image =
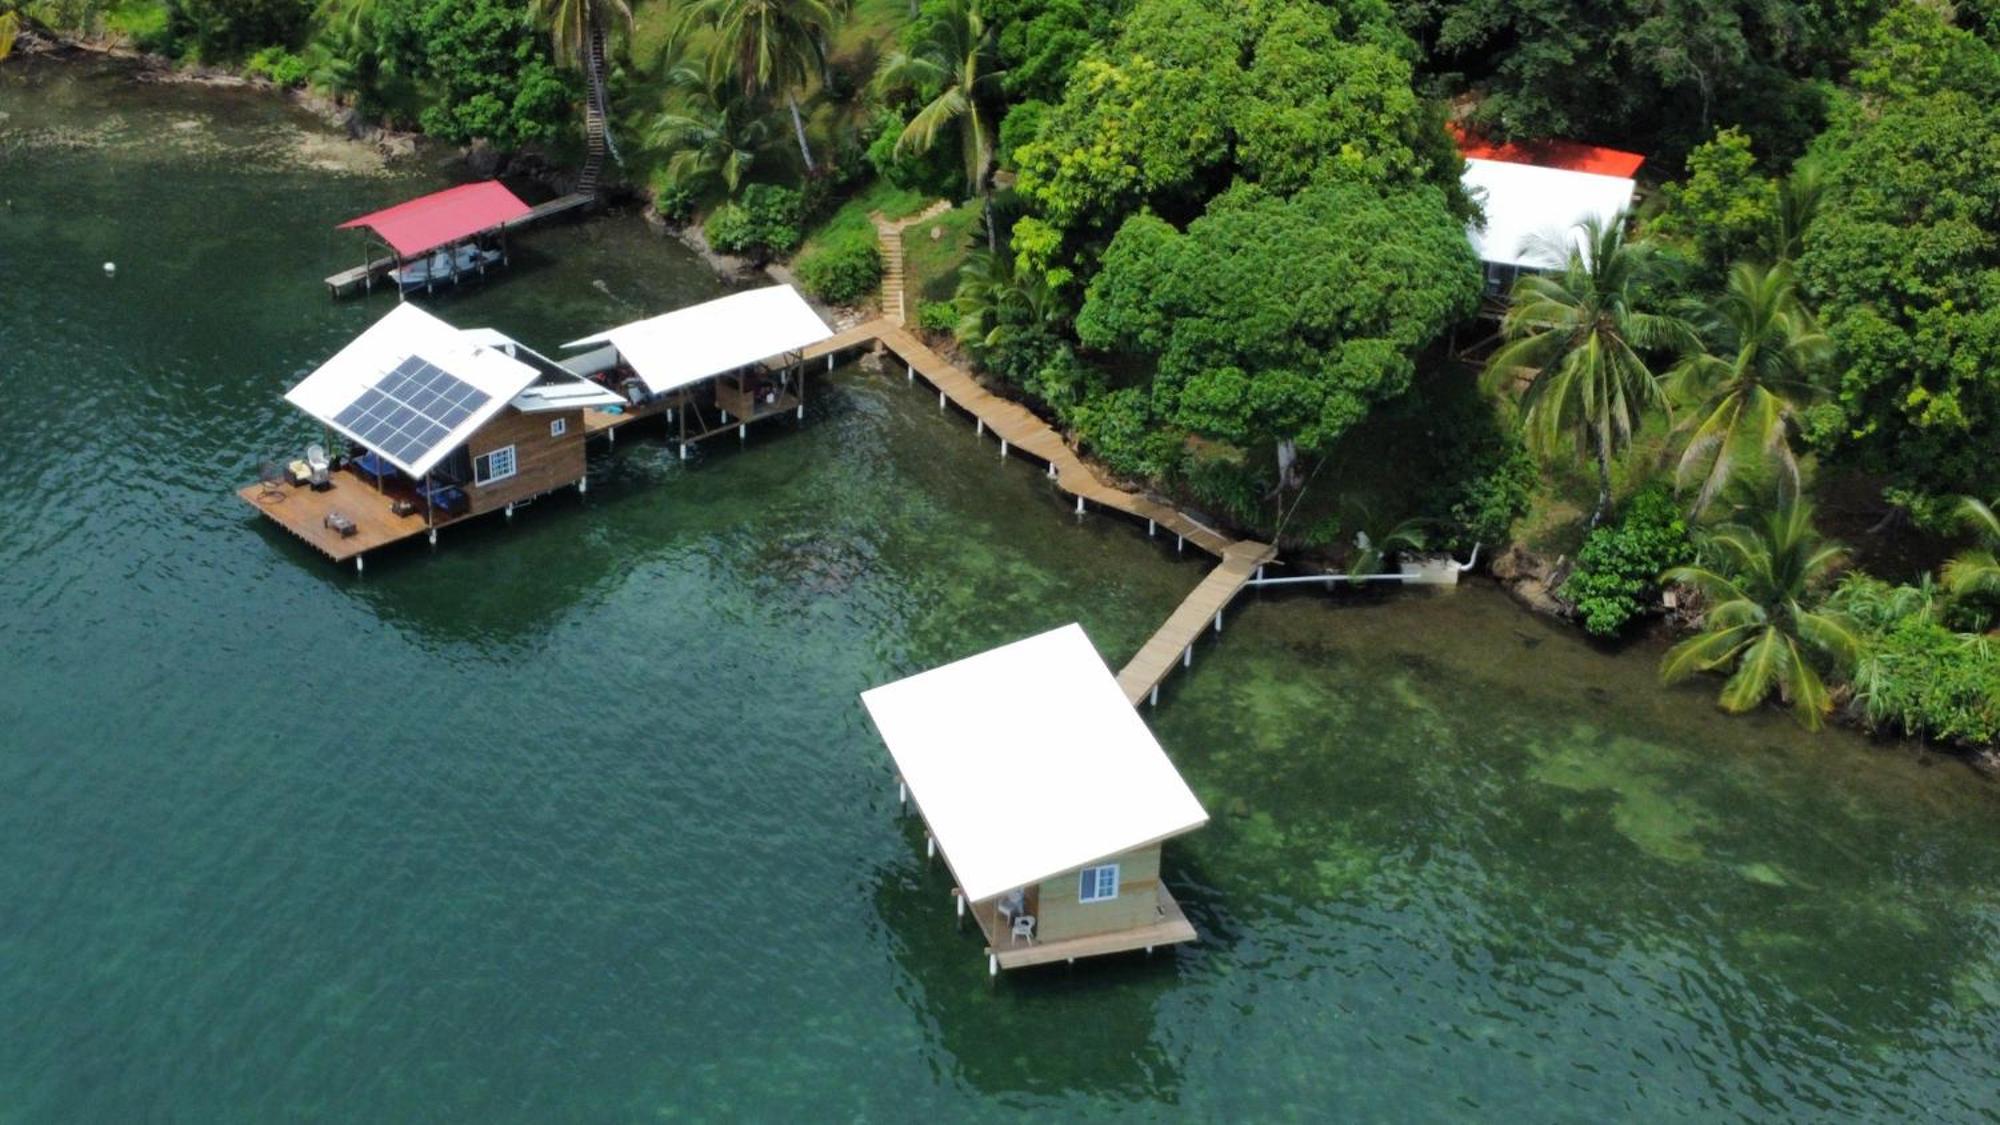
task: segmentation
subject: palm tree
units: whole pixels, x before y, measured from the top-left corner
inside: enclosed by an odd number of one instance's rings
[[[1531,241],[1530,249],[1565,262],[1558,272],[1522,275],[1514,284],[1502,326],[1503,344],[1489,360],[1485,380],[1489,390],[1510,382],[1524,369],[1531,374],[1522,398],[1524,427],[1530,448],[1545,457],[1553,454],[1566,436],[1574,436],[1580,452],[1595,459],[1600,488],[1591,526],[1601,523],[1611,507],[1610,461],[1650,407],[1667,407],[1662,385],[1641,353],[1668,347],[1686,347],[1693,331],[1677,317],[1637,309],[1642,284],[1654,270],[1650,246],[1626,240],[1623,213],[1606,222],[1594,217],[1582,223],[1579,244],[1547,237]]]
[[[5,10],[0,10],[0,60],[3,60],[11,54],[21,26],[20,14],[11,4]]]
[[[1699,332],[1708,348],[1691,352],[1673,370],[1669,384],[1676,396],[1699,401],[1700,407],[1676,470],[1676,485],[1683,488],[1698,475],[1702,482],[1691,510],[1698,516],[1730,480],[1750,466],[1771,462],[1779,468],[1786,495],[1797,494],[1801,474],[1788,440],[1800,407],[1819,394],[1819,368],[1830,353],[1830,343],[1798,300],[1790,268],[1739,264],[1731,271],[1726,289]]]
[[[1980,545],[1961,552],[1947,563],[1943,572],[1943,580],[1947,589],[1956,597],[2000,595],[2000,561],[1996,561],[1995,548],[2000,546],[2000,517],[1990,505],[1975,497],[1961,497],[1957,512],[1958,520],[1976,535]]]
[[[1404,553],[1423,550],[1427,543],[1424,521],[1415,517],[1393,522],[1376,516],[1371,506],[1360,500],[1349,504],[1343,523],[1345,528],[1352,528],[1354,553],[1350,558],[1347,574],[1352,578],[1376,574],[1390,557]]]
[[[732,197],[739,191],[748,172],[773,139],[773,121],[748,99],[733,96],[730,87],[711,87],[698,81],[683,89],[666,110],[653,119],[647,131],[647,143],[670,154],[665,173],[673,183],[693,188],[705,181],[719,181]]]
[[[987,251],[973,251],[961,267],[953,303],[959,318],[953,334],[976,358],[1008,344],[1021,333],[1038,329],[1053,331],[1062,319],[1062,308],[1038,273],[1021,274],[1016,270],[1014,256]]]
[[[586,73],[592,110],[600,120],[608,117],[609,109],[605,75],[602,67],[607,26],[630,31],[634,20],[627,0],[529,0],[530,11],[535,19],[549,28],[554,53],[558,60],[583,69]]]
[[[1798,161],[1789,174],[1779,183],[1776,213],[1770,235],[1774,257],[1781,263],[1796,261],[1803,252],[1805,235],[1818,210],[1826,191],[1827,182],[1823,165],[1808,156]]]
[[[1672,684],[1701,671],[1731,672],[1718,700],[1724,710],[1737,714],[1757,707],[1775,691],[1808,729],[1817,729],[1832,700],[1815,662],[1827,662],[1841,669],[1851,667],[1861,646],[1850,622],[1837,611],[1814,607],[1809,599],[1844,559],[1845,549],[1821,539],[1812,526],[1810,504],[1796,499],[1775,509],[1760,524],[1731,523],[1715,528],[1701,541],[1705,565],[1678,567],[1663,574],[1662,581],[1694,587],[1708,602],[1700,633],[1674,646],[1662,660],[1661,677]]]
[[[797,93],[824,72],[825,44],[838,22],[837,6],[829,0],[691,0],[683,10],[681,27],[706,26],[713,37],[710,75],[715,81],[732,80],[741,84],[745,96],[782,94],[788,106],[797,141],[808,174],[815,169],[800,110]]]
[[[927,100],[896,139],[895,152],[899,157],[906,149],[927,153],[950,126],[958,126],[968,188],[977,196],[986,196],[989,170],[993,159],[995,128],[991,120],[993,102],[997,98],[1000,69],[996,27],[986,21],[982,0],[947,0],[923,26],[914,48],[895,52],[885,60],[876,78],[879,87],[908,88]]]

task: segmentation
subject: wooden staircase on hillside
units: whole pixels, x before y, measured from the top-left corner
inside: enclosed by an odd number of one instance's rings
[[[607,124],[607,109],[604,78],[605,54],[605,38],[601,29],[593,25],[589,38],[587,73],[590,88],[586,108],[586,160],[575,187],[575,194],[595,196],[599,190],[604,160],[607,153],[618,159],[618,154],[610,139]]]

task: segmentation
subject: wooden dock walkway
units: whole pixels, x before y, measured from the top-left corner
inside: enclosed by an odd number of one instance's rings
[[[1134,706],[1151,696],[1156,702],[1156,689],[1176,664],[1190,665],[1194,643],[1209,626],[1221,631],[1223,611],[1259,570],[1276,556],[1274,546],[1247,540],[1231,544],[1224,552],[1223,561],[1208,574],[1118,674],[1118,683]]]
[[[953,402],[974,417],[982,433],[990,431],[1002,442],[1002,457],[1017,449],[1047,463],[1059,489],[1077,498],[1079,514],[1090,502],[1147,521],[1149,535],[1158,527],[1178,536],[1177,547],[1191,543],[1221,560],[1120,672],[1118,682],[1133,705],[1147,698],[1157,702],[1157,688],[1176,664],[1189,665],[1194,644],[1206,627],[1221,628],[1221,613],[1276,554],[1275,546],[1250,540],[1235,540],[1165,503],[1106,483],[1047,423],[1020,404],[987,391],[967,372],[940,356],[886,316],[850,328],[806,350],[805,358],[830,357],[849,350],[878,344],[905,364],[912,380],[920,376],[940,393],[940,407]]]
[[[397,263],[396,257],[384,255],[362,265],[340,271],[327,277],[324,282],[333,296],[342,296],[357,287],[367,288],[377,278],[394,268]],[[587,206],[595,199],[595,194],[578,192],[555,198],[531,208],[529,212],[502,224],[501,231],[510,231]]]

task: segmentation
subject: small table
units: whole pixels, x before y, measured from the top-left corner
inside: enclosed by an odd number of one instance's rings
[[[323,519],[324,526],[335,531],[342,538],[352,537],[357,531],[357,527],[350,517],[338,511],[329,511]]]

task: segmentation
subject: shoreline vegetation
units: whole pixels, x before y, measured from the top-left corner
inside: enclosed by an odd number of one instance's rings
[[[1671,29],[1636,5],[1608,20],[1585,3],[1536,28],[1469,3],[1204,5],[1191,0],[638,0],[323,0],[0,1],[16,49],[134,60],[154,80],[271,87],[358,140],[405,155],[424,137],[459,147],[469,170],[568,187],[582,163],[584,106],[608,110],[617,188],[729,280],[770,269],[855,324],[878,297],[885,269],[873,216],[906,220],[942,198],[952,205],[904,231],[902,291],[909,329],[1054,425],[1104,473],[1328,568],[1378,570],[1399,554],[1487,551],[1491,572],[1528,608],[1568,618],[1607,644],[1651,627],[1679,636],[1661,677],[1715,676],[1724,710],[1785,705],[1808,727],[1827,718],[1957,751],[1988,773],[2000,768],[2000,578],[1991,439],[2000,401],[2000,335],[1986,325],[2000,259],[2000,178],[1964,170],[2000,113],[2000,25],[1915,0],[1768,6],[1753,18],[1710,0],[1682,50],[1637,56],[1634,43]],[[1647,153],[1645,200],[1634,215],[1547,247],[1558,267],[1486,293],[1462,228],[1478,218],[1447,123],[1500,140],[1569,137]]]

